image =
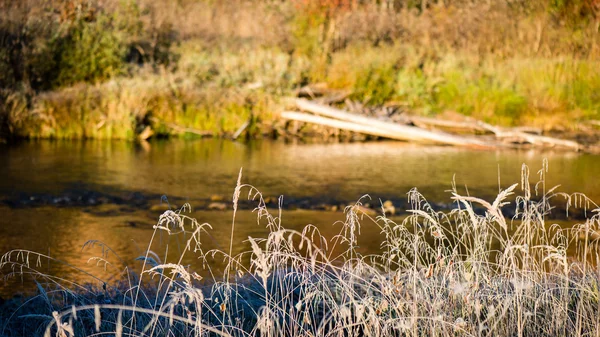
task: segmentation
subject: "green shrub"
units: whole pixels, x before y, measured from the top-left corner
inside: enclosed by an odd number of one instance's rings
[[[396,92],[395,83],[395,79],[397,71],[393,65],[386,64],[382,66],[374,65],[369,66],[366,72],[362,74],[358,78],[358,80],[355,84],[354,92],[353,96],[358,98],[363,102],[375,105],[380,105],[391,99]]]
[[[99,80],[105,80],[124,71],[124,59],[126,47],[122,33],[116,29],[109,15],[101,15],[93,22],[76,21],[72,26],[67,28],[67,33],[63,36],[57,36],[51,43],[51,50],[55,53],[58,69],[58,75],[53,86],[64,86],[83,81],[88,82],[95,82]]]
[[[40,0],[22,8],[13,4],[7,4],[8,12],[3,14],[4,20],[0,20],[0,70],[3,74],[0,78],[0,87],[13,89],[30,88],[36,91],[53,89],[72,85],[78,82],[93,82],[103,81],[128,72],[131,68],[130,63],[142,64],[169,65],[177,62],[177,57],[172,50],[172,46],[177,40],[177,36],[169,22],[158,25],[152,22],[150,27],[144,27],[143,19],[151,22],[154,14],[151,10],[144,12],[135,0],[128,0],[107,4],[96,1],[67,0],[58,2]],[[144,15],[152,17],[148,20],[144,19]],[[135,57],[137,53],[143,57]]]

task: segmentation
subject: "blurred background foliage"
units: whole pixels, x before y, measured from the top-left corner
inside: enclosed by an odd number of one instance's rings
[[[6,134],[30,137],[94,137],[129,138],[153,117],[222,134],[244,123],[246,118],[265,121],[274,120],[283,98],[301,86],[324,81],[329,87],[350,90],[352,99],[367,105],[397,104],[414,113],[429,115],[451,110],[499,124],[532,124],[547,128],[570,128],[569,121],[600,117],[600,70],[599,55],[600,0],[231,0],[154,0],[0,0],[0,129]],[[163,124],[154,129],[168,130]]]
[[[143,16],[152,15],[147,9],[143,9],[134,1],[121,1],[105,4],[99,1],[61,0],[2,1],[1,48],[0,66],[4,74],[0,79],[0,85],[4,88],[18,88],[36,90],[47,90],[71,85],[78,82],[96,82],[131,73],[131,65],[147,63],[169,65],[175,56],[170,53],[171,45],[177,41],[176,35],[169,23],[148,26],[142,21]]]

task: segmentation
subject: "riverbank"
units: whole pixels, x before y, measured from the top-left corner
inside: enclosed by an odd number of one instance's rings
[[[242,1],[238,4],[190,3],[175,5],[142,3],[117,11],[110,6],[94,8],[92,20],[63,19],[57,27],[83,27],[87,39],[105,41],[102,32],[112,32],[111,55],[121,55],[121,60],[106,56],[112,71],[85,73],[87,67],[64,62],[55,64],[61,72],[60,81],[45,85],[34,81],[32,71],[41,72],[46,66],[35,63],[10,73],[22,75],[10,82],[7,77],[0,95],[3,101],[0,111],[3,138],[132,139],[154,137],[276,137],[293,133],[278,115],[290,106],[288,99],[300,94],[311,96],[301,88],[324,88],[345,96],[337,103],[361,113],[406,114],[437,117],[458,114],[500,126],[525,126],[582,139],[596,133],[600,112],[600,100],[596,88],[600,87],[600,38],[592,7],[584,4],[550,5],[542,1],[531,3],[528,11],[502,4],[478,4],[471,8],[453,2],[443,5],[429,4],[427,8],[393,7],[363,4],[352,7],[304,7],[294,2],[250,4]],[[125,38],[132,28],[121,27],[116,14],[139,19],[142,28],[129,39]],[[136,58],[128,49],[147,55],[146,41],[156,36],[152,58]],[[310,128],[300,130],[300,137],[315,133],[321,138],[332,132]],[[268,31],[255,22],[254,17],[268,17],[266,24],[282,29]],[[58,59],[86,57],[61,53],[56,44]],[[486,22],[504,26],[504,30],[491,29]],[[103,29],[88,31],[86,27],[101,24]],[[77,39],[63,48],[79,48]],[[111,16],[109,23],[103,23],[102,15]],[[28,11],[26,18],[41,14]],[[345,135],[346,140],[361,136]],[[174,19],[183,13],[185,20]],[[100,57],[99,50],[89,52]],[[96,64],[108,64],[102,58]]]
[[[162,213],[146,250],[134,261],[123,260],[102,242],[90,242],[87,247],[101,249],[103,255],[93,260],[120,274],[126,282],[106,280],[87,274],[90,284],[76,283],[44,272],[46,264],[58,264],[58,259],[28,251],[9,251],[0,258],[0,268],[11,277],[35,277],[39,294],[30,298],[16,298],[0,303],[0,318],[5,336],[41,336],[47,331],[61,335],[93,335],[100,332],[120,335],[143,332],[148,335],[202,336],[207,333],[226,336],[251,335],[273,336],[338,335],[383,335],[398,336],[431,334],[443,336],[469,335],[520,336],[584,336],[599,331],[598,262],[595,253],[600,225],[598,214],[592,211],[578,226],[549,225],[544,215],[553,204],[564,202],[563,195],[554,190],[540,191],[540,201],[532,200],[537,185],[545,186],[545,163],[538,183],[524,168],[521,189],[515,184],[499,192],[495,202],[489,203],[471,195],[465,196],[455,190],[451,199],[462,207],[449,212],[437,212],[417,190],[411,191],[409,216],[395,222],[385,217],[371,219],[361,212],[361,201],[349,206],[332,233],[311,225],[298,229],[284,228],[285,213],[267,209],[261,195],[252,187],[238,183],[232,203],[242,200],[248,191],[256,204],[255,221],[268,232],[265,236],[251,237],[242,245],[211,249],[204,245],[211,242],[213,229],[207,223],[201,224],[191,217],[187,207]],[[366,255],[359,249],[364,238],[377,230],[381,235],[380,252]],[[168,255],[160,256],[152,251],[160,237],[173,239]],[[572,207],[598,208],[596,204],[580,195],[574,196]],[[517,209],[512,220],[504,217],[507,207]],[[234,221],[231,225],[231,240],[240,235]],[[487,209],[485,214],[477,214],[473,205]],[[214,260],[226,261],[223,269],[216,267]],[[68,265],[74,275],[83,271]],[[198,264],[183,264],[190,257]]]

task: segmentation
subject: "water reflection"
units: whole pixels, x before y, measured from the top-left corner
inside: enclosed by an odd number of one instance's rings
[[[92,239],[104,241],[129,262],[143,252],[160,212],[150,206],[160,204],[160,195],[167,195],[180,204],[185,201],[196,207],[215,195],[231,198],[239,170],[243,167],[243,181],[259,188],[266,197],[284,195],[286,203],[296,200],[333,201],[348,204],[369,193],[376,205],[379,199],[405,200],[407,191],[416,186],[432,202],[449,202],[449,190],[454,179],[459,189],[484,198],[493,198],[499,189],[520,181],[521,164],[530,165],[532,183],[545,157],[549,160],[548,186],[561,185],[560,191],[585,193],[596,201],[600,201],[600,156],[562,152],[515,151],[477,151],[446,147],[429,147],[393,142],[338,144],[286,144],[282,142],[258,141],[247,144],[213,139],[193,141],[158,141],[143,145],[125,142],[54,142],[48,141],[26,142],[11,146],[0,145],[0,231],[0,252],[21,248],[42,252],[102,275],[102,269],[85,262],[94,252],[81,252],[82,243]],[[284,212],[285,227],[298,228],[309,223],[317,225],[330,237],[339,229],[331,225],[345,216],[341,212],[289,211]],[[199,221],[211,223],[214,228],[206,243],[206,248],[228,246],[231,221],[231,212],[198,211],[193,214]],[[256,224],[255,214],[246,210],[238,216],[236,238],[240,242],[250,236],[261,236],[266,230]],[[367,253],[378,249],[380,240],[378,228],[373,224],[363,232],[361,248]],[[54,273],[69,275],[73,272],[63,265],[52,264],[47,267]],[[176,240],[165,238],[157,240],[156,251],[164,256],[164,240]],[[43,197],[49,202],[29,205],[26,201]],[[15,283],[2,286],[4,293],[15,289]],[[235,244],[237,252],[247,248],[242,244]],[[194,258],[185,263],[199,263]],[[59,204],[51,203],[62,196]]]
[[[0,194],[19,192],[59,192],[67,186],[83,183],[89,186],[111,187],[125,190],[185,197],[191,200],[202,199],[214,194],[231,195],[240,168],[244,168],[244,181],[256,186],[266,195],[296,197],[327,196],[342,200],[354,200],[367,193],[377,197],[401,197],[415,185],[431,199],[446,199],[449,193],[443,192],[449,188],[454,176],[458,186],[468,186],[470,191],[492,197],[498,189],[498,174],[503,188],[519,180],[521,163],[531,166],[532,178],[540,167],[544,158],[548,158],[550,170],[548,185],[562,184],[563,191],[588,193],[593,198],[600,194],[600,181],[596,179],[600,165],[600,156],[566,152],[506,151],[476,151],[446,147],[426,147],[395,142],[384,143],[322,144],[289,145],[281,142],[259,141],[247,144],[212,139],[195,141],[166,141],[150,143],[149,149],[128,142],[31,142],[12,147],[0,147]]]

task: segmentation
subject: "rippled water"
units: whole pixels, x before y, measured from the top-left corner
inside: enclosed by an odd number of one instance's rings
[[[210,139],[193,141],[157,141],[142,145],[125,142],[63,142],[41,141],[0,146],[0,253],[19,248],[40,252],[106,277],[115,273],[86,262],[88,258],[102,253],[100,249],[81,249],[86,240],[102,240],[128,262],[145,250],[155,222],[165,206],[160,203],[164,194],[171,205],[180,206],[187,201],[195,210],[192,215],[214,227],[207,238],[206,247],[228,247],[232,215],[230,202],[239,172],[243,167],[242,182],[254,185],[267,197],[284,196],[283,224],[294,229],[312,222],[331,237],[340,229],[332,224],[344,218],[344,213],[314,210],[321,204],[342,207],[369,193],[372,206],[390,198],[400,209],[406,206],[406,193],[415,186],[431,201],[443,207],[450,204],[449,191],[454,180],[459,191],[490,199],[494,198],[499,189],[520,181],[521,165],[525,163],[530,166],[533,182],[546,157],[549,164],[547,187],[561,184],[560,191],[585,193],[595,201],[600,201],[600,156],[562,152],[512,151],[478,151],[447,147],[422,146],[393,142],[330,144],[293,144],[271,141],[244,143]],[[250,202],[240,214],[236,223],[235,251],[245,250],[242,240],[265,233],[264,227],[258,224]],[[365,223],[360,247],[366,252],[373,251],[379,246],[378,227],[374,224]],[[167,240],[171,242],[169,256],[177,256],[183,240],[164,236],[157,239],[153,248],[164,257]],[[44,272],[78,278],[68,266],[43,260],[38,268]],[[208,205],[216,200],[228,208],[224,211],[207,211]],[[13,292],[16,288],[14,281],[0,286],[3,293]],[[108,257],[120,268],[114,257]],[[195,258],[188,263],[199,263]]]

